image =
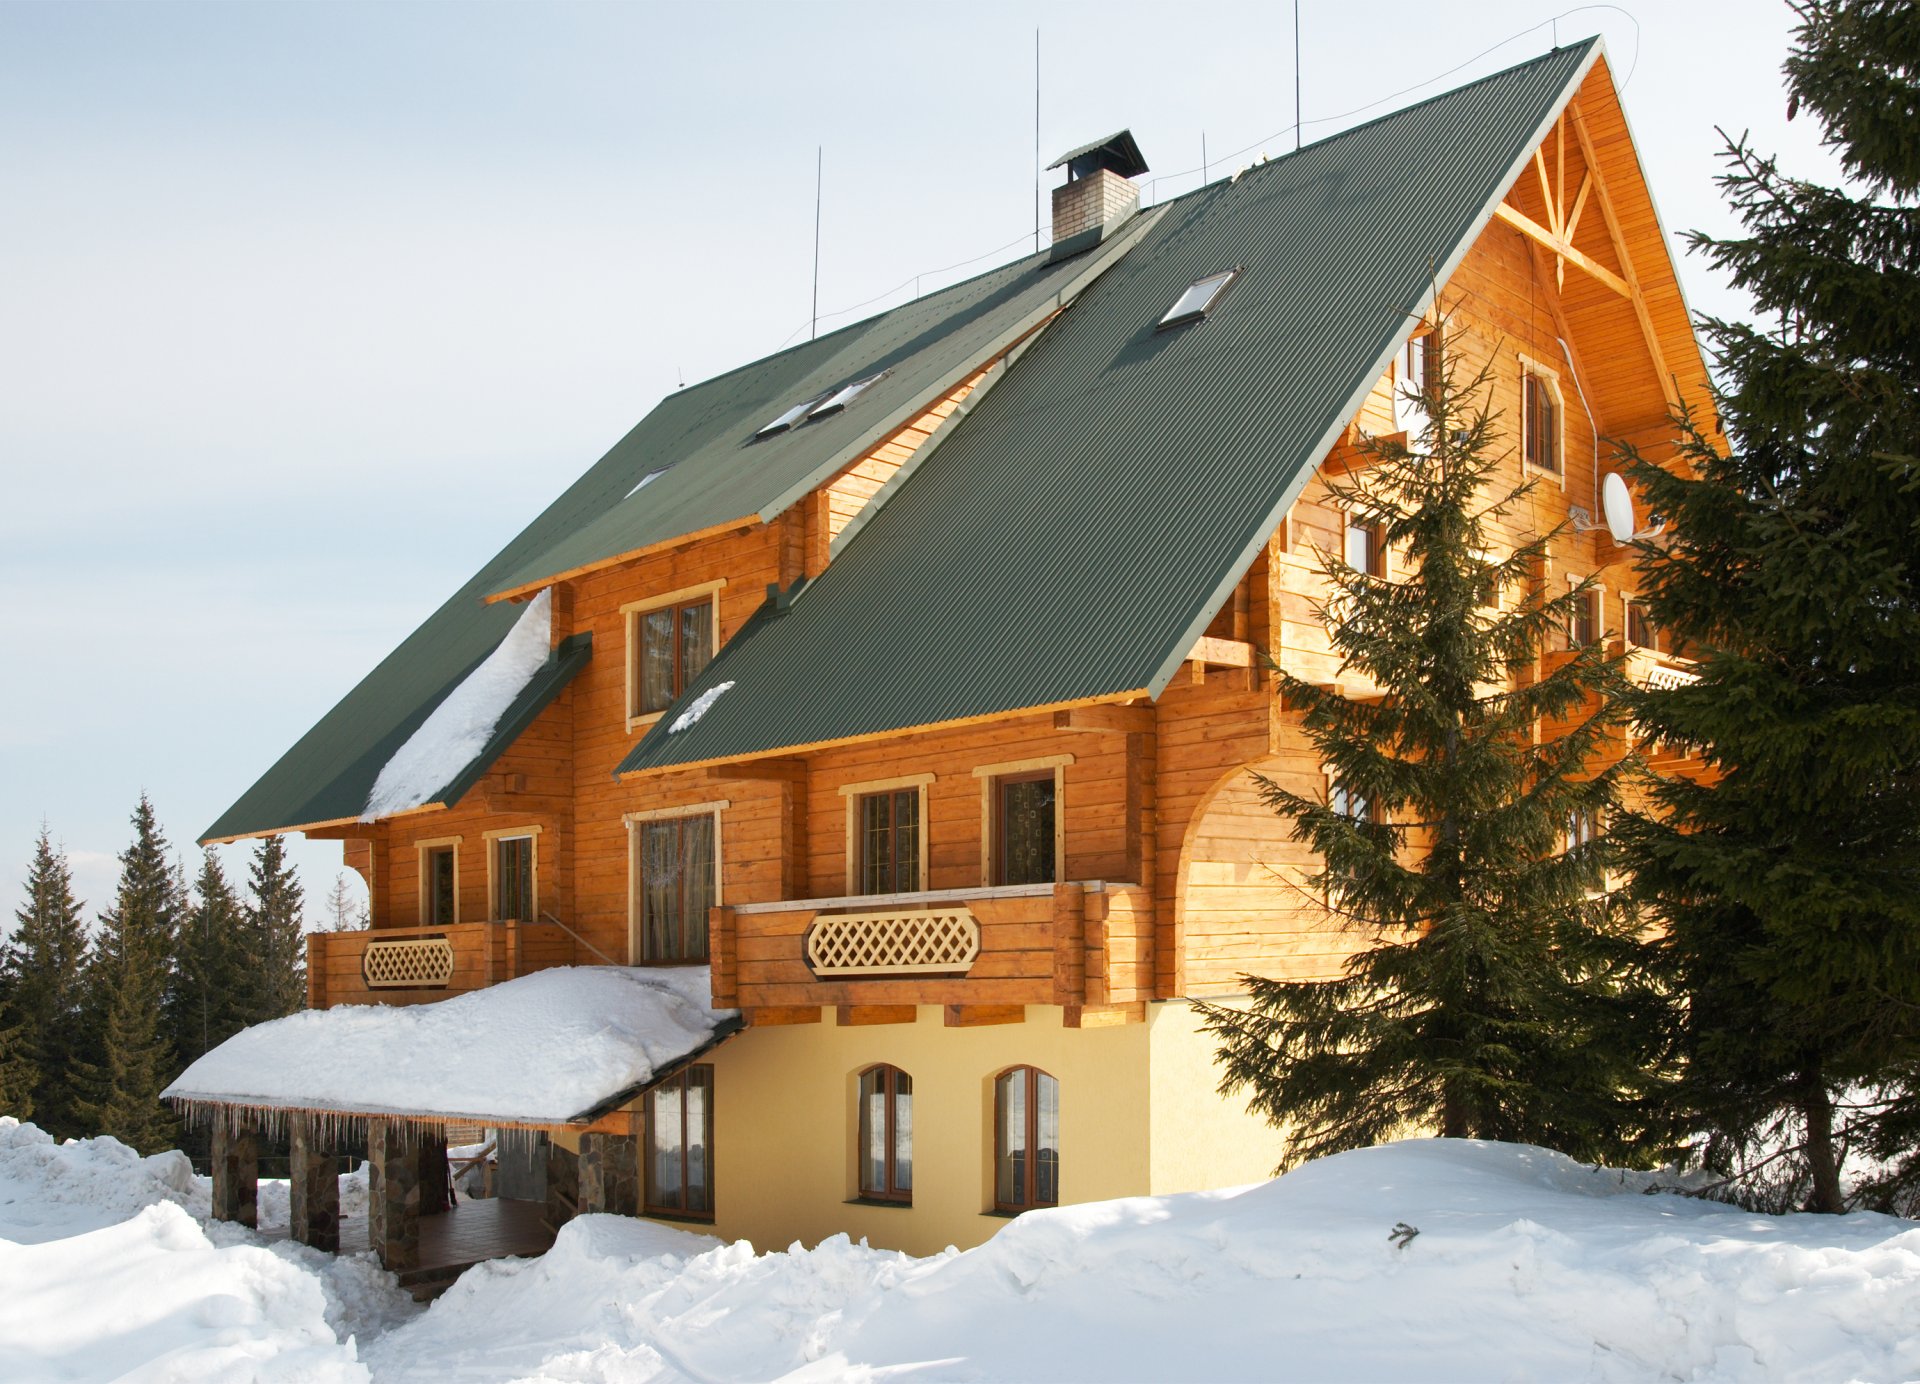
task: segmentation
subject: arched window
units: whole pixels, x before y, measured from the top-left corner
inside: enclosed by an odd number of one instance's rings
[[[1014,1212],[1058,1204],[1059,1146],[1059,1091],[1057,1079],[1036,1068],[1023,1066],[1002,1073],[995,1082],[996,1169],[995,1209]]]
[[[861,1072],[859,1092],[859,1185],[862,1198],[910,1203],[912,1195],[912,1076],[884,1063]]]

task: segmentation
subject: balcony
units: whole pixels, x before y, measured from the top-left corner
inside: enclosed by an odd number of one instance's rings
[[[864,1010],[868,1017],[909,1019],[913,1005],[946,1005],[1011,1021],[1028,1005],[1062,1006],[1069,1024],[1123,1022],[1138,1015],[1152,988],[1152,905],[1147,891],[1136,885],[1085,882],[743,904],[713,909],[711,920],[715,1004],[749,1010],[755,1022],[802,1021],[829,1005]]]
[[[403,1005],[435,1002],[550,967],[576,964],[580,948],[569,931],[550,919],[537,922],[490,921],[433,927],[383,928],[307,934],[308,1008],[319,1009],[339,1004]]]
[[[1627,678],[1636,685],[1654,691],[1668,690],[1698,682],[1698,674],[1694,671],[1692,661],[1678,656],[1639,646],[1628,646],[1623,669]]]

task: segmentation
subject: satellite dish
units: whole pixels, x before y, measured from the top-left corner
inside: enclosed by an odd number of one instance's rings
[[[1638,533],[1633,501],[1629,487],[1618,472],[1608,472],[1603,479],[1601,489],[1601,503],[1606,525],[1616,543],[1626,544],[1644,536]]]

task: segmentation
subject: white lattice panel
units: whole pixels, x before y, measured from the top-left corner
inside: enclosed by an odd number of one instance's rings
[[[1698,675],[1689,671],[1665,665],[1654,665],[1648,671],[1645,678],[1645,685],[1650,690],[1671,690],[1698,682]]]
[[[451,942],[445,937],[370,940],[363,955],[362,974],[369,988],[430,988],[447,986],[454,970],[454,952]]]
[[[966,971],[980,954],[979,924],[966,906],[948,908],[827,915],[817,918],[806,940],[807,964],[817,976],[844,975],[957,973]]]

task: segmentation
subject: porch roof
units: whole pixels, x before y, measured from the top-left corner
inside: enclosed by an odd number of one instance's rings
[[[707,967],[645,968],[597,966],[548,969],[437,1003],[412,1006],[348,1005],[296,1014],[248,1028],[197,1059],[161,1095],[181,1104],[538,1126],[586,1122],[647,1088],[742,1027],[738,1011],[709,1008],[711,974]]]

